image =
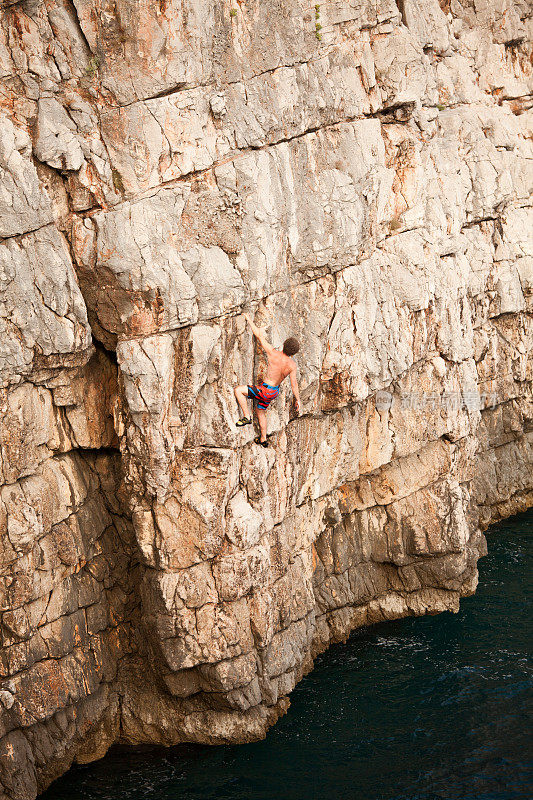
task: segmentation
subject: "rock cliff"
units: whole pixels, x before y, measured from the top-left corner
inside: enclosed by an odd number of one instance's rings
[[[474,593],[487,524],[531,505],[533,223],[531,7],[526,0],[332,0],[315,5],[293,0],[4,0],[0,1],[0,526],[0,793],[11,800],[30,800],[71,764],[101,757],[112,743],[243,742],[260,737],[288,706],[288,695],[319,652],[357,627],[386,619],[458,609],[459,597]],[[237,431],[233,386],[258,376],[264,367],[240,312],[250,311],[277,346],[291,333],[303,343],[298,358],[303,407],[297,418],[285,388],[269,414],[272,448],[258,449],[251,430]]]

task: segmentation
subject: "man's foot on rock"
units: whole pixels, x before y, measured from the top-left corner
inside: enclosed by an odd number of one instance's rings
[[[262,441],[259,436],[258,436],[254,438],[254,442],[259,445],[265,448],[267,448],[269,445],[268,440]]]
[[[237,427],[242,427],[246,425],[252,424],[252,419],[247,417],[242,417],[237,421],[236,426]]]

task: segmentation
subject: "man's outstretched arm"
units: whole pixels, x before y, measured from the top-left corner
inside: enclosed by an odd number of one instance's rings
[[[253,335],[256,337],[267,354],[273,351],[274,348],[272,346],[267,340],[263,330],[257,327],[251,319],[249,315],[245,313],[244,316],[251,328]]]
[[[299,413],[301,405],[300,397],[298,384],[296,376],[296,367],[290,373],[290,379],[291,387],[295,400],[295,404],[297,412]]]

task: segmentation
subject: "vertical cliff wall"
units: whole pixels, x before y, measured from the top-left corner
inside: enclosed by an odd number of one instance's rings
[[[293,0],[96,0],[3,0],[0,4],[0,604],[0,793],[11,800],[29,800],[72,763],[101,757],[113,742],[247,741],[261,736],[288,706],[287,696],[319,651],[357,626],[403,616],[458,609],[459,598],[476,590],[478,557],[485,552],[484,527],[531,504],[533,218],[531,8],[525,0],[330,0],[315,5]],[[252,312],[277,346],[290,334],[302,340],[298,357],[303,409],[296,418],[286,388],[268,415],[272,447],[255,447],[252,430],[235,430],[234,384],[252,381],[264,367],[240,313]]]

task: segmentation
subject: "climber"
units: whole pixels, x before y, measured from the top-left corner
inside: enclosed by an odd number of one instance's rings
[[[289,375],[297,413],[300,409],[300,395],[296,376],[297,366],[295,362],[291,357],[299,351],[299,343],[295,338],[291,337],[285,340],[282,351],[274,349],[265,336],[264,331],[256,326],[247,313],[243,315],[267,355],[267,368],[266,381],[259,385],[239,385],[234,390],[235,396],[243,415],[236,424],[238,428],[252,423],[252,418],[248,417],[247,398],[256,402],[256,411],[260,428],[260,435],[253,440],[264,448],[268,447],[267,435],[266,410],[271,402],[278,396],[280,383]]]

